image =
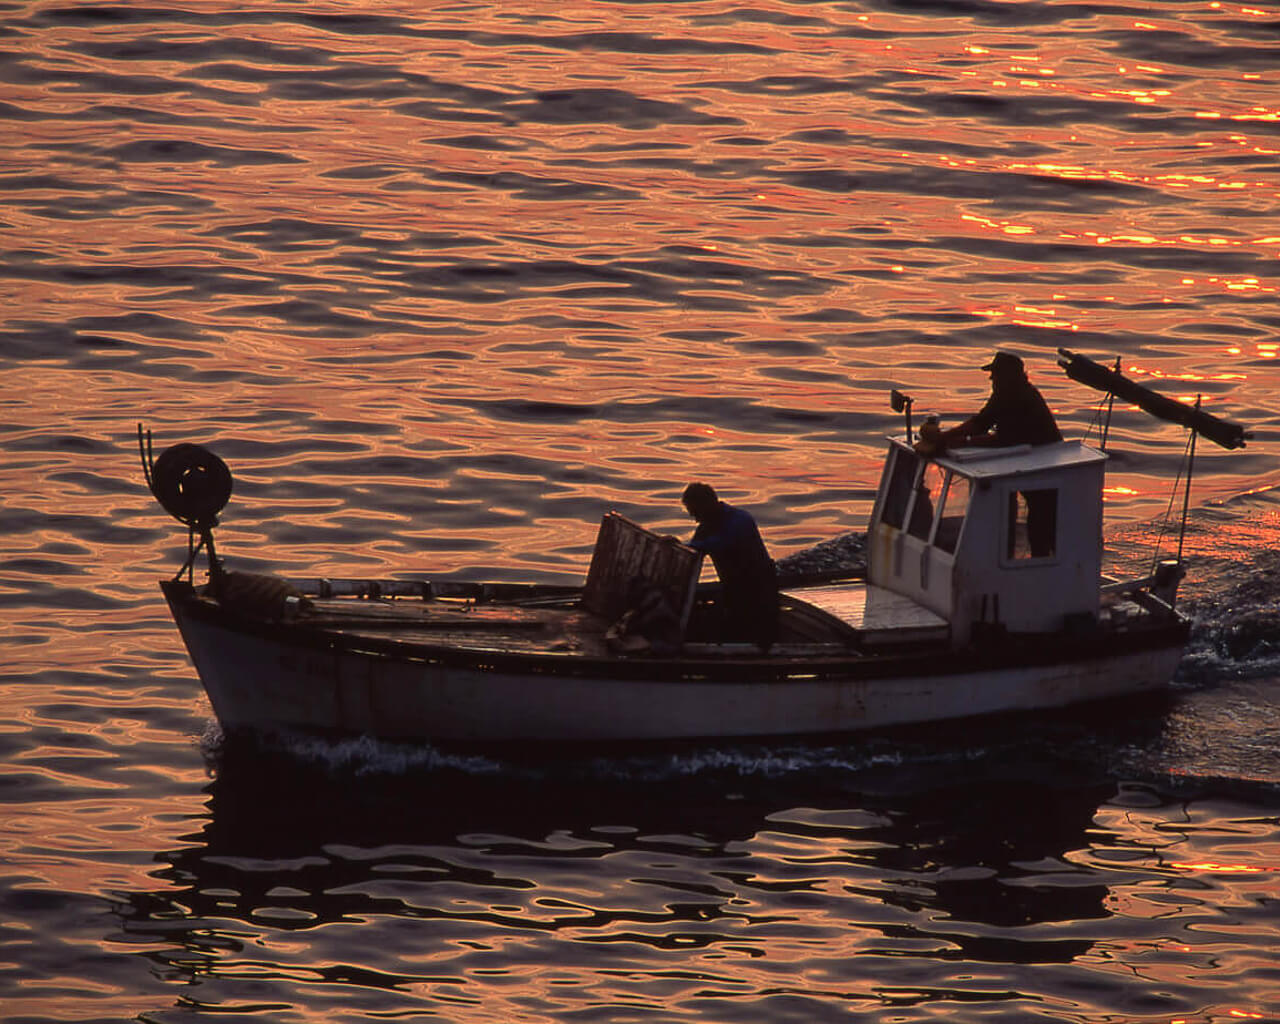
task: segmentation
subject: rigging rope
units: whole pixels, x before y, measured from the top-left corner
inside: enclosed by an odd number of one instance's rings
[[[1196,435],[1194,431],[1188,431],[1188,436],[1184,454],[1178,465],[1178,470],[1170,492],[1169,503],[1164,516],[1160,531],[1155,543],[1150,571],[1153,575],[1160,560],[1160,550],[1173,518],[1175,502],[1178,496],[1184,467],[1190,468],[1190,461]],[[1179,562],[1181,559],[1181,550],[1179,550]]]

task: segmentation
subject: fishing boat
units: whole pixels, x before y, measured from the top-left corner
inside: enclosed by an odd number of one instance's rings
[[[1139,578],[1114,580],[1101,573],[1105,449],[1074,440],[1036,446],[931,451],[912,435],[909,398],[895,392],[893,405],[907,414],[905,438],[890,438],[868,527],[865,572],[781,580],[779,639],[768,647],[719,641],[714,631],[720,593],[716,581],[702,582],[700,553],[613,513],[606,514],[582,585],[483,583],[440,577],[383,580],[285,579],[230,570],[214,549],[213,529],[232,492],[230,470],[207,448],[183,443],[152,459],[150,437],[138,425],[144,470],[155,498],[188,528],[188,560],[161,589],[224,732],[362,734],[386,739],[448,743],[549,743],[823,735],[1008,712],[1041,710],[1157,690],[1169,684],[1184,650],[1190,623],[1177,607],[1182,551]],[[1192,459],[1196,435],[1234,449],[1249,436],[1238,426],[1158,394],[1083,356],[1062,350],[1061,366],[1075,379],[1189,428]],[[661,600],[678,626],[660,642],[629,627],[638,593]],[[207,581],[196,582],[194,565],[203,550],[209,568]]]

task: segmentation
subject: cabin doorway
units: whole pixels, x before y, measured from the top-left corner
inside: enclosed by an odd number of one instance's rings
[[[1051,558],[1057,554],[1058,490],[1055,487],[1022,491],[1011,490],[1008,495],[1006,542],[1006,558],[1012,561]]]

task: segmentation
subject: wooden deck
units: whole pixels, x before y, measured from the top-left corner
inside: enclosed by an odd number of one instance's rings
[[[412,645],[440,646],[493,653],[608,655],[605,634],[609,623],[579,608],[528,607],[411,600],[312,599],[310,611],[296,621],[301,625],[350,637],[370,637]]]
[[[295,620],[298,625],[351,638],[367,637],[400,644],[508,654],[560,654],[594,657],[613,656],[606,635],[611,622],[571,602],[522,604],[501,602],[340,597],[310,599],[308,608]],[[945,620],[910,600],[870,584],[844,584],[783,591],[784,633],[790,638],[774,646],[767,658],[810,657],[865,648],[944,642],[950,630]],[[684,644],[685,657],[761,657],[754,645]]]
[[[446,646],[452,649],[503,654],[558,654],[588,657],[621,657],[606,640],[608,624],[599,617],[578,607],[523,607],[508,605],[466,605],[450,602],[350,598],[312,599],[310,610],[296,620],[298,625],[351,638],[390,640],[410,646]],[[766,655],[755,644],[688,642],[681,647],[680,658],[719,661],[728,659],[775,660],[850,657],[859,656],[848,644],[834,640],[838,635],[829,622],[823,631],[831,633],[833,640],[779,642]]]
[[[860,644],[870,646],[945,641],[949,636],[949,625],[946,620],[908,598],[871,584],[853,584],[843,583],[835,586],[808,588],[782,593],[787,600],[816,610],[852,630]]]
[[[637,582],[659,588],[684,625],[688,623],[703,556],[694,550],[653,533],[613,512],[603,516],[586,585],[572,597],[539,594],[539,587],[526,587],[528,597],[519,597],[520,587],[498,588],[484,584],[458,584],[451,588],[449,581],[303,581],[298,590],[310,596],[307,610],[294,620],[300,625],[349,637],[369,637],[411,646],[421,645],[471,651],[516,654],[569,654],[599,658],[613,654],[606,635],[611,625],[626,611]]]

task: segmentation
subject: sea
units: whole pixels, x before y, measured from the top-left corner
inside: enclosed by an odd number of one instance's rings
[[[7,2],[0,4],[0,1013],[5,1024],[141,1021],[754,1024],[923,1021],[1200,1024],[1280,1018],[1280,7],[1214,0],[694,0]],[[605,511],[683,536],[682,487],[698,479],[753,513],[779,561],[864,530],[887,438],[907,430],[890,391],[948,426],[977,409],[989,390],[982,366],[998,348],[1020,354],[1067,436],[1107,444],[1107,559],[1139,567],[1184,552],[1192,642],[1168,693],[1122,704],[806,742],[705,742],[637,749],[455,750],[361,739],[223,737],[157,589],[187,558],[187,531],[150,497],[139,460],[139,426],[163,449],[196,442],[226,460],[235,484],[215,535],[228,567],[287,575],[581,581]],[[1069,379],[1058,350],[1078,352],[1251,432],[1230,451]]]

